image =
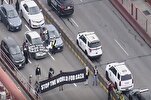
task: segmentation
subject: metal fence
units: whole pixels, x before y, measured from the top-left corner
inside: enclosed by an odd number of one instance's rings
[[[137,22],[145,31],[151,38],[151,19],[150,21],[151,17],[151,16],[149,16],[145,15],[143,11],[139,8],[137,4],[137,0],[118,0],[121,5],[127,10],[127,13],[128,11],[130,15],[131,13],[131,15]],[[150,6],[146,1],[146,5],[150,7]]]

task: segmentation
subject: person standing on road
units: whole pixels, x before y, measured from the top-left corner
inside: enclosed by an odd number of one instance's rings
[[[15,4],[17,13],[19,14],[19,1],[17,0]]]
[[[54,38],[53,38],[51,46],[52,46],[52,54],[55,54],[56,50],[55,52],[56,48],[56,39],[54,35]]]
[[[4,0],[1,0],[1,5],[3,5]]]
[[[39,77],[41,76],[41,70],[39,66],[40,65],[38,65],[35,72],[36,77],[36,81],[40,82],[39,81]]]
[[[94,71],[93,82],[93,86],[96,85],[97,86],[98,75],[98,71],[97,66],[94,67]]]
[[[49,79],[52,78],[52,77],[54,73],[54,69],[52,68],[49,69],[48,77]]]
[[[63,85],[60,85],[59,87],[59,91],[63,91]],[[62,74],[62,70],[60,70],[60,74]]]
[[[30,75],[29,78],[29,92],[31,89],[32,79],[32,75]]]
[[[23,54],[24,52],[25,62],[27,65],[28,63],[28,55],[29,57],[27,47],[24,47]]]
[[[86,73],[84,74],[86,74],[86,78],[85,85],[88,85],[88,81],[89,73],[89,69],[87,65],[85,68],[86,69]]]
[[[108,88],[108,100],[111,100],[111,91],[112,91],[114,86],[113,85],[111,82],[108,84],[107,90]]]

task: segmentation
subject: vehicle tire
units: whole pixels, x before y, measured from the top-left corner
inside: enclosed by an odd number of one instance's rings
[[[88,57],[88,54],[86,50],[85,49],[85,53]]]
[[[106,78],[109,82],[110,81],[107,70],[106,72]]]
[[[20,17],[23,18],[23,13],[21,9],[20,13]]]
[[[0,22],[2,22],[2,19],[0,14]]]
[[[76,42],[79,47],[79,43],[77,39]]]
[[[29,26],[32,28],[30,19],[29,22]]]
[[[8,24],[6,27],[9,32],[10,30],[10,26]]]
[[[118,91],[117,83],[115,83],[115,89],[117,89]]]

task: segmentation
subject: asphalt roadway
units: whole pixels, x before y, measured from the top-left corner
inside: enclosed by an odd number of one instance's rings
[[[84,68],[84,65],[78,60],[74,54],[68,47],[65,42],[64,44],[64,50],[61,52],[54,55],[52,55],[50,54],[47,58],[39,60],[29,59],[29,63],[26,65],[24,66],[26,67],[20,70],[23,75],[23,80],[28,80],[29,75],[32,75],[32,85],[34,89],[35,77],[35,73],[36,65],[38,65],[39,63],[42,73],[40,80],[42,80],[46,79],[48,75],[48,71],[51,66],[55,71],[55,75],[59,73],[60,70],[65,71],[72,71]],[[57,88],[49,91],[45,93],[40,94],[40,97],[44,100],[61,100],[59,99],[66,100],[105,100],[107,99],[107,95],[105,91],[98,85],[99,86],[92,86],[92,76],[90,76],[89,81],[89,85],[87,86],[85,86],[83,82],[81,83],[72,84],[68,85],[64,85],[64,91],[59,91],[59,89]],[[26,20],[22,19],[23,23],[23,26],[21,31],[17,32],[8,32],[6,28],[3,24],[4,23],[0,23],[0,31],[1,29],[0,38],[0,42],[4,37],[9,36],[13,37],[18,43],[21,46],[24,40],[24,34],[26,31],[33,30],[39,32],[39,29],[30,29],[28,25],[25,21]],[[6,0],[5,2],[7,2]]]
[[[129,68],[133,75],[134,79],[134,88],[141,89],[147,88],[151,91],[150,79],[151,81],[151,68],[150,64],[151,60],[151,49],[138,34],[129,24],[119,13],[111,4],[108,0],[73,0],[75,5],[75,11],[73,15],[67,18],[62,18],[58,17],[54,11],[47,5],[46,0],[42,1],[41,1],[45,6],[52,14],[61,25],[64,29],[68,30],[68,34],[74,39],[72,40],[76,40],[76,35],[81,31],[94,31],[100,39],[102,43],[103,54],[100,60],[94,61],[92,62],[98,66],[99,66],[100,72],[101,74],[102,72],[105,76],[105,68],[106,64],[113,62],[125,62],[128,68]]]

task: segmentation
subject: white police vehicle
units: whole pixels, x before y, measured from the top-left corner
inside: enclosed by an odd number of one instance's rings
[[[106,78],[113,83],[118,90],[123,91],[127,91],[133,89],[134,86],[133,79],[132,75],[130,71],[126,66],[124,62],[120,63],[116,62],[115,63],[111,63],[106,66]]]
[[[21,0],[20,5],[20,15],[29,23],[30,27],[34,28],[38,28],[45,24],[44,16],[43,15],[41,11],[41,9],[39,9],[38,5],[32,0]]]
[[[77,44],[85,53],[88,57],[93,58],[97,58],[98,57],[99,59],[102,54],[102,50],[101,43],[99,39],[94,32],[80,32],[79,34],[78,32],[76,43],[77,41]]]

